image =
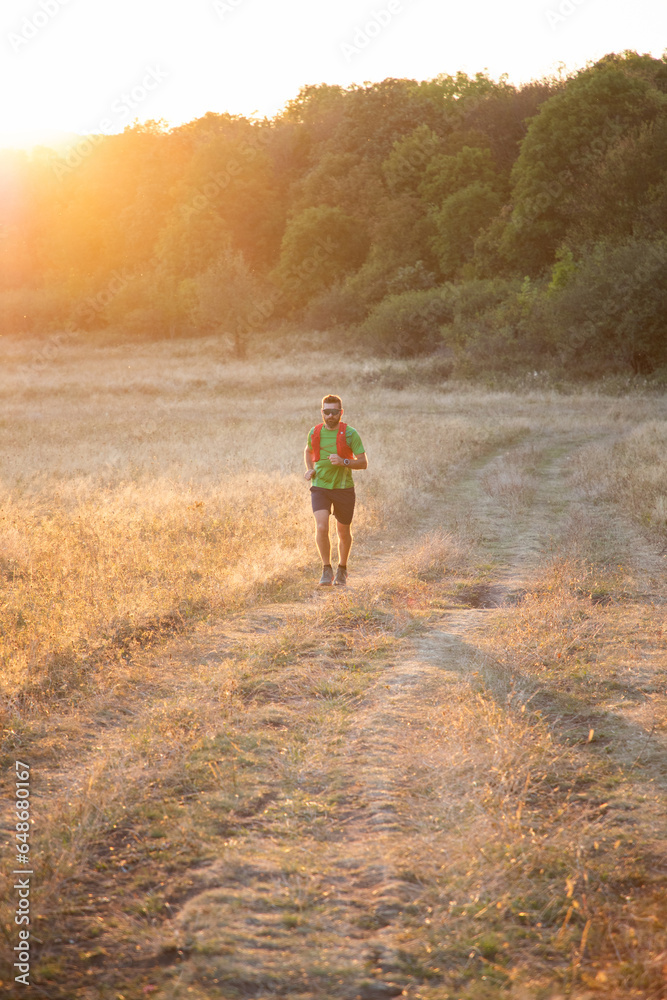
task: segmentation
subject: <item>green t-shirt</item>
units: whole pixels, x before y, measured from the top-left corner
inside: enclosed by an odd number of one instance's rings
[[[329,461],[329,454],[337,454],[336,443],[338,428],[330,430],[324,425],[320,433],[320,459],[315,464],[316,475],[311,481],[312,486],[330,489],[348,488],[353,486],[352,472],[349,467],[332,465]],[[357,431],[348,425],[346,429],[346,442],[356,456],[364,453],[364,447]],[[312,451],[312,437],[315,427],[309,431],[307,442],[307,448]]]

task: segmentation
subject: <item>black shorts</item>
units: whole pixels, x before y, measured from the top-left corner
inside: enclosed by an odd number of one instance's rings
[[[351,524],[353,516],[356,498],[354,487],[339,489],[328,489],[314,486],[310,488],[313,512],[326,509],[329,514],[333,505],[333,514],[338,522],[345,525]]]

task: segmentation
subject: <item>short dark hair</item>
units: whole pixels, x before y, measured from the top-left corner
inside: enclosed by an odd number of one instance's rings
[[[322,408],[326,404],[337,404],[338,408],[342,409],[342,401],[340,397],[332,394],[329,394],[322,398]]]

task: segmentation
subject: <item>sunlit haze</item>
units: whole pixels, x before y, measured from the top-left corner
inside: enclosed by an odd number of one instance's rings
[[[153,0],[10,0],[3,4],[0,21],[5,53],[0,71],[5,99],[0,119],[0,140],[4,145],[48,141],[59,133],[118,132],[134,120],[163,119],[174,125],[202,116],[208,111],[272,116],[306,84],[326,83],[345,85],[394,77],[425,79],[444,73],[487,71],[494,79],[506,73],[513,84],[581,67],[609,52],[630,49],[661,56],[667,44],[667,6],[659,0],[521,0],[500,4],[493,0],[465,4],[428,0],[381,0],[366,4],[345,0],[332,4],[301,0],[206,0],[166,4]]]

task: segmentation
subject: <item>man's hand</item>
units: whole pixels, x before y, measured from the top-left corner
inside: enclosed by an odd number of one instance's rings
[[[337,466],[344,465],[344,459],[340,457],[337,453],[333,453],[329,455],[329,460],[331,464]]]
[[[304,474],[304,478],[306,481],[310,481],[316,474],[316,473],[315,469],[307,469],[305,473]]]

